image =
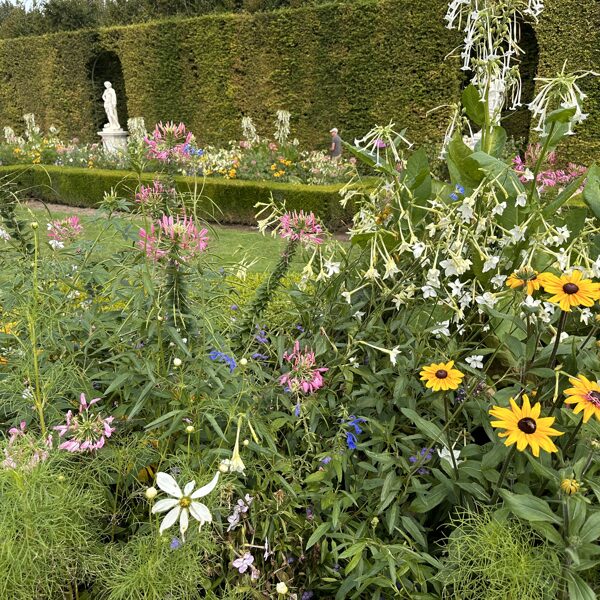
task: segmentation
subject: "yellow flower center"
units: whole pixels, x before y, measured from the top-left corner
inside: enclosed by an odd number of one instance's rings
[[[526,434],[534,434],[537,428],[536,421],[532,418],[526,417],[519,420],[517,425],[518,425],[519,430]]]
[[[188,497],[184,496],[179,501],[179,505],[183,508],[188,508],[191,504],[192,500]]]
[[[587,396],[587,398],[596,408],[600,408],[600,392],[596,391],[590,391]]]
[[[444,379],[448,377],[448,373],[446,370],[442,369],[441,369],[437,371],[436,370],[435,377],[439,379]]]
[[[579,291],[579,287],[576,284],[572,283],[567,283],[563,286],[563,290],[565,293],[570,295],[575,294]]]

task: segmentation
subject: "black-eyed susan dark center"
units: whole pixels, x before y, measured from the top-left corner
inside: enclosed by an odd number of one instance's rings
[[[563,285],[563,291],[567,294],[571,295],[575,294],[579,291],[579,287],[576,284],[572,283],[567,283]]]
[[[435,377],[439,379],[444,379],[448,377],[448,373],[446,370],[442,369],[441,369],[437,371],[436,370]]]
[[[595,407],[600,408],[600,392],[593,390],[595,391],[590,391],[588,394],[588,398],[589,400]]]
[[[536,421],[532,418],[526,417],[519,420],[517,425],[518,425],[519,430],[526,434],[534,434],[537,428]]]

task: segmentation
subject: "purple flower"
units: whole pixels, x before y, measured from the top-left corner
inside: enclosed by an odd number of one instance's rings
[[[171,542],[170,544],[170,548],[171,550],[175,550],[181,547],[182,544],[180,540],[176,537],[174,537]]]
[[[379,138],[374,141],[374,147],[381,149],[386,148],[387,146],[387,145],[383,139],[382,139]]]
[[[347,432],[346,433],[346,441],[347,445],[350,450],[355,450],[357,446],[357,438],[355,434],[349,431]]]
[[[457,192],[460,194],[464,194],[465,190],[465,189],[462,185],[458,184],[457,184],[455,188],[456,192]]]
[[[233,561],[233,567],[237,568],[239,573],[242,574],[246,572],[250,568],[254,561],[254,558],[251,553],[245,553],[243,556]]]
[[[301,412],[301,408],[299,400],[298,400],[296,405],[295,408],[294,413],[296,417],[300,417]]]
[[[329,456],[325,456],[320,462],[325,465],[329,464],[331,462],[332,458]]]
[[[304,591],[301,597],[301,600],[312,600],[314,597],[314,592],[310,591]]]
[[[234,304],[230,306],[230,309],[233,311],[237,311],[238,309],[238,305]]]
[[[269,340],[268,339],[266,331],[258,325],[256,326],[257,332],[255,336],[256,341],[263,344],[267,344]]]
[[[449,197],[454,201],[458,201],[459,198],[457,194],[455,193],[451,193]]]
[[[354,428],[356,435],[360,435],[363,431],[361,427],[360,429],[359,423],[366,423],[366,419],[362,418],[358,418],[353,415],[350,415],[349,420],[348,419],[347,424]]]
[[[255,353],[251,355],[251,358],[257,360],[261,360],[265,361],[268,360],[269,357],[267,355],[260,353]]]
[[[409,463],[414,464],[418,461],[422,463],[426,463],[432,459],[431,449],[424,447],[419,451],[418,455],[412,456],[409,457]],[[417,471],[418,474],[423,475],[429,475],[429,470],[421,466]]]
[[[212,350],[209,354],[209,358],[214,361],[225,362],[229,367],[231,374],[236,369],[237,364],[234,358],[224,353],[220,352],[216,350]]]

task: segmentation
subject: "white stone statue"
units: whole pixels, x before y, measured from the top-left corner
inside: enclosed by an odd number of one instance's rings
[[[121,127],[119,123],[117,111],[117,99],[115,91],[109,81],[104,82],[105,90],[102,96],[104,103],[104,108],[108,119],[108,123],[104,125],[104,130],[113,131],[121,131]]]

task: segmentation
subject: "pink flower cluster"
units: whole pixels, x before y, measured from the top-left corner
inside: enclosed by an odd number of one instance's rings
[[[100,400],[100,398],[93,399],[88,403],[83,392],[80,397],[79,413],[74,414],[70,409],[66,416],[66,424],[53,427],[61,438],[67,436],[66,440],[60,444],[58,448],[72,452],[80,452],[93,451],[103,447],[107,438],[110,438],[115,429],[111,426],[114,416],[104,418],[99,414],[90,412],[90,408]]]
[[[323,229],[312,212],[305,214],[302,209],[300,212],[294,211],[290,213],[286,213],[280,217],[280,234],[282,238],[294,241],[299,241],[306,244],[321,244],[323,240],[319,235],[323,233]]]
[[[62,246],[66,243],[71,243],[83,233],[83,229],[77,216],[72,216],[64,219],[52,221],[47,226],[49,238]]]
[[[142,228],[138,232],[140,238],[138,245],[146,254],[148,258],[157,261],[165,257],[177,263],[186,262],[197,254],[206,250],[208,244],[207,229],[198,230],[191,217],[183,216],[176,217],[163,215],[157,222],[158,228],[151,224],[149,232]]]
[[[162,199],[165,194],[174,194],[174,188],[165,188],[163,184],[158,180],[154,180],[151,186],[146,186],[142,185],[139,190],[135,195],[135,201],[140,204],[145,205],[153,205]]]
[[[293,392],[308,394],[314,393],[324,385],[323,373],[329,370],[323,367],[315,368],[316,362],[314,352],[309,349],[301,351],[298,339],[294,345],[293,353],[284,353],[283,357],[290,365],[290,371],[279,378],[279,383],[286,388]]]
[[[173,158],[184,157],[190,154],[189,149],[194,137],[192,133],[188,131],[183,123],[176,124],[172,122],[168,122],[164,124],[161,122],[156,125],[153,133],[150,137],[146,137],[144,141],[147,147],[148,158],[166,162]]]
[[[2,467],[15,469],[19,468],[27,470],[33,469],[39,463],[44,461],[48,458],[49,452],[52,446],[52,437],[50,436],[45,441],[36,439],[26,432],[26,424],[23,420],[18,427],[11,428],[8,432],[10,436],[7,447],[4,450],[5,458],[2,463]]]
[[[569,163],[566,170],[549,168],[539,172],[536,179],[537,186],[542,190],[546,188],[552,188],[566,185],[575,179],[586,173],[587,168],[573,163]],[[532,179],[532,175],[528,174],[526,170],[532,171],[539,158],[542,149],[539,143],[535,145],[529,145],[523,160],[520,156],[516,156],[513,160],[514,170],[519,176],[520,180],[524,183]],[[546,158],[546,166],[554,167],[556,161],[556,154],[552,151]]]

